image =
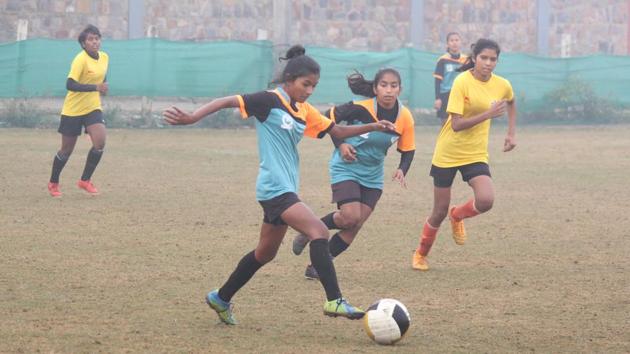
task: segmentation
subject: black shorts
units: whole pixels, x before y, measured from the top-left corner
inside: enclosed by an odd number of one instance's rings
[[[332,193],[332,202],[337,203],[338,209],[344,204],[357,201],[368,206],[373,210],[375,207],[382,194],[382,189],[369,188],[359,184],[355,181],[349,180],[339,182],[331,185]]]
[[[437,110],[437,117],[441,119],[445,119],[448,118],[448,114],[446,111],[448,104],[448,103],[450,92],[446,92],[448,93],[440,93],[439,95],[440,101],[441,99],[442,104],[439,110]]]
[[[58,132],[65,136],[80,136],[83,127],[87,128],[89,125],[100,123],[105,124],[101,110],[95,110],[85,115],[77,116],[71,116],[73,117],[62,115],[61,117],[60,124],[58,130]],[[87,133],[87,130],[84,131]]]
[[[452,186],[454,178],[458,170],[460,171],[463,180],[467,182],[471,179],[478,176],[484,175],[491,177],[490,169],[488,164],[480,162],[448,168],[441,168],[434,165],[431,166],[430,174],[433,178],[435,187],[447,188]]]
[[[301,202],[299,198],[296,194],[291,192],[287,192],[268,200],[259,201],[263,209],[264,214],[263,221],[265,223],[275,225],[287,225],[281,218],[281,214],[294,204]]]

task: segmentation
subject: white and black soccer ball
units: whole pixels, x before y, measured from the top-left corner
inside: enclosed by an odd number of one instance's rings
[[[368,308],[363,319],[366,332],[371,339],[380,344],[387,345],[393,344],[402,339],[408,330],[410,325],[410,315],[406,307],[400,301],[393,299],[380,299]]]

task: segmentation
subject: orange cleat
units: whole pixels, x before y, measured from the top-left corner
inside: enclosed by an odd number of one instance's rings
[[[421,255],[419,251],[420,250],[416,250],[413,255],[412,262],[412,268],[416,270],[426,271],[429,270],[429,266],[425,256]]]
[[[51,196],[54,197],[61,197],[62,195],[62,194],[59,189],[59,184],[57,183],[48,182],[48,190]]]
[[[92,184],[91,180],[83,181],[84,180],[79,180],[77,184],[79,188],[84,190],[88,193],[92,195],[96,195],[99,194],[98,189]]]
[[[463,220],[458,220],[453,216],[453,212],[456,207],[450,208],[449,217],[450,221],[452,230],[452,235],[454,240],[457,245],[463,245],[467,238]]]

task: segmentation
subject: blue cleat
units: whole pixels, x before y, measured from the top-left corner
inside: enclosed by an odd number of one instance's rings
[[[359,308],[355,307],[350,304],[343,298],[339,298],[334,300],[328,301],[324,304],[324,314],[331,317],[344,317],[352,320],[364,318],[365,312]]]
[[[219,296],[217,288],[207,294],[206,299],[206,303],[217,313],[219,317],[222,322],[228,325],[236,325],[237,323],[234,317],[232,312],[233,304],[228,302],[223,301]]]

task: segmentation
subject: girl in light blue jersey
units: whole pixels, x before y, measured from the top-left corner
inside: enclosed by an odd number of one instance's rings
[[[278,82],[282,85],[276,89],[249,94],[229,96],[215,99],[199,108],[194,113],[186,113],[174,106],[163,113],[168,124],[192,124],[206,116],[225,108],[239,108],[243,118],[255,117],[260,163],[256,186],[256,195],[264,213],[258,246],[242,258],[231,275],[222,287],[207,293],[206,302],[225,324],[236,324],[232,311],[231,300],[238,290],[247,283],[260,268],[275,257],[289,225],[307,236],[311,241],[310,253],[311,262],[320,275],[320,279],[326,293],[327,300],[324,304],[324,314],[335,317],[340,316],[352,319],[362,318],[364,314],[362,310],[349,304],[342,296],[328,247],[328,229],[298,197],[299,175],[299,159],[297,145],[304,135],[314,138],[322,138],[327,133],[338,139],[376,131],[392,131],[395,127],[389,122],[376,122],[359,126],[338,126],[305,101],[313,92],[319,80],[320,68],[316,61],[306,55],[303,46],[293,46],[286,54],[287,63]],[[280,300],[276,310],[283,311],[283,305]],[[285,297],[279,293],[278,298]]]
[[[332,202],[336,203],[338,209],[321,218],[322,222],[330,229],[338,229],[329,242],[331,256],[335,257],[347,249],[373,211],[382,193],[384,181],[384,160],[390,146],[395,144],[401,155],[400,163],[392,178],[406,188],[405,177],[412,162],[415,150],[414,133],[414,121],[410,111],[399,102],[398,97],[401,91],[401,77],[395,69],[388,68],[378,71],[372,81],[367,80],[358,72],[348,77],[348,83],[352,93],[369,98],[350,102],[332,108],[327,114],[335,123],[350,126],[361,126],[375,122],[386,121],[392,122],[396,128],[394,132],[374,132],[340,140],[333,137],[335,148],[329,166],[332,194]],[[293,241],[293,252],[298,256],[309,241],[308,236],[300,232]],[[305,272],[306,279],[317,279],[319,275],[315,267],[308,265]]]

